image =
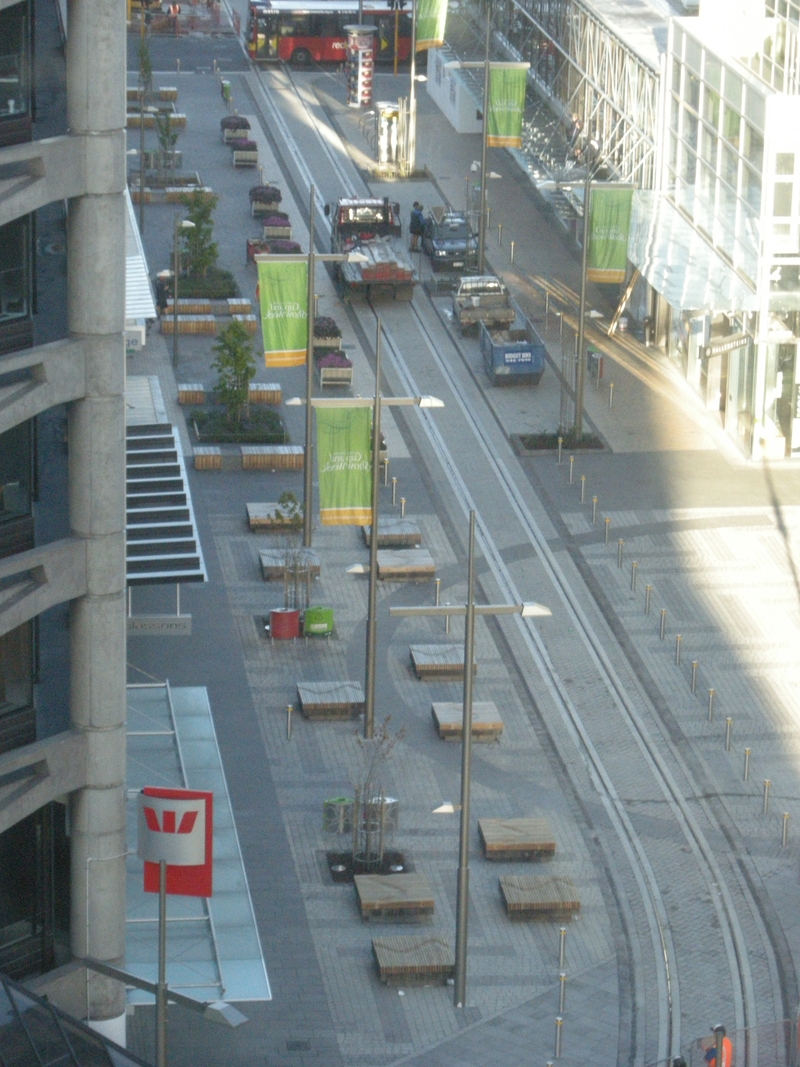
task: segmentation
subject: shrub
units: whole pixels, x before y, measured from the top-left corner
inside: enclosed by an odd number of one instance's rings
[[[296,242],[286,239],[275,239],[267,241],[270,254],[297,254],[301,253],[301,246]]]
[[[228,144],[231,149],[235,151],[257,151],[257,142],[244,138],[236,138],[229,141]]]
[[[348,368],[353,366],[352,361],[337,351],[330,351],[321,356],[316,360],[318,367],[337,367]]]
[[[316,338],[340,338],[343,334],[334,319],[328,316],[317,316],[314,320],[313,336]]]
[[[193,275],[205,275],[216,266],[218,255],[218,246],[213,240],[213,212],[218,202],[218,195],[199,194],[195,192],[181,197],[182,202],[188,206],[187,217],[194,225],[193,229],[179,230],[179,234],[183,237],[188,255],[188,274]]]
[[[249,198],[251,202],[270,203],[280,203],[282,199],[281,191],[277,187],[270,185],[259,185],[252,187],[249,191]]]
[[[262,222],[263,226],[268,227],[286,227],[290,225],[288,215],[284,213],[278,213],[263,217]]]
[[[247,130],[251,129],[249,121],[244,116],[236,115],[229,115],[223,117],[220,121],[220,126],[222,130]]]
[[[250,338],[243,324],[238,321],[232,321],[220,333],[217,341],[212,349],[216,357],[211,366],[219,373],[215,390],[217,399],[225,407],[229,421],[240,427],[243,413],[249,410],[249,384],[256,371]]]

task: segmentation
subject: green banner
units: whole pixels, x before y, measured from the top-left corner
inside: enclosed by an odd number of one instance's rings
[[[416,0],[416,52],[433,47],[440,47],[444,44],[447,9],[447,0]]]
[[[265,364],[269,367],[287,367],[303,365],[306,361],[308,320],[307,315],[307,262],[274,260],[257,261],[259,302],[262,326]]]
[[[587,263],[587,279],[594,282],[623,283],[627,275],[627,256],[633,192],[632,186],[607,186],[597,184],[592,186],[590,200],[590,234]]]
[[[352,408],[316,408],[316,417],[320,508],[320,517],[322,525],[368,525],[371,521],[371,409],[367,407]]]
[[[528,64],[500,64],[490,63],[490,76],[487,141],[488,146],[519,148],[522,143],[521,134],[526,92]]]

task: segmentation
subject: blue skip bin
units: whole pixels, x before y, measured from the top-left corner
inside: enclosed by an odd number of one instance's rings
[[[513,323],[506,329],[488,329],[481,321],[480,328],[480,345],[487,374],[493,385],[512,384],[526,382],[535,385],[540,381],[545,367],[545,346],[532,324],[515,304],[516,315]]]

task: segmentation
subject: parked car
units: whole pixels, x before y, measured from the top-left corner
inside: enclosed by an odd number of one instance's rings
[[[477,267],[477,240],[464,213],[441,208],[433,208],[426,220],[422,238],[422,249],[430,258],[432,271],[447,270],[468,271]]]

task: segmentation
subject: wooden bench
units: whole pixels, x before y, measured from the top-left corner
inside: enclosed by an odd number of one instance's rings
[[[486,859],[502,862],[548,860],[555,855],[556,845],[549,822],[543,818],[531,818],[487,819],[478,819],[479,834]]]
[[[415,549],[391,549],[379,550],[377,562],[379,579],[386,581],[423,581],[435,577],[435,566],[433,558],[426,549],[417,548]]]
[[[312,579],[320,578],[320,560],[318,555],[314,550],[305,548],[288,550],[279,549],[264,549],[259,551],[259,559],[263,581],[283,581],[286,568],[290,569],[296,564],[299,571],[308,567]]]
[[[244,327],[245,331],[248,335],[255,335],[258,328],[258,321],[255,315],[251,314],[233,314],[231,317],[232,321],[239,322]]]
[[[372,949],[377,966],[380,980],[390,985],[446,984],[447,980],[453,978],[455,973],[455,962],[452,944],[441,935],[426,936],[408,936],[373,938]]]
[[[254,532],[284,531],[288,529],[299,528],[298,518],[290,518],[277,502],[268,503],[246,503],[246,510],[249,529]]]
[[[249,386],[249,403],[254,404],[263,404],[280,405],[282,402],[282,390],[279,383],[269,383],[251,382]]]
[[[201,383],[182,383],[177,385],[178,395],[178,403],[181,405],[187,405],[204,404],[206,399],[205,386]]]
[[[253,315],[253,310],[252,305],[250,300],[245,298],[238,297],[236,298],[227,298],[226,302],[228,315],[232,317],[236,315]]]
[[[462,677],[464,672],[464,647],[460,645],[424,644],[426,645],[411,645],[409,650],[412,667],[419,679]],[[473,663],[473,674],[477,673],[477,664]]]
[[[426,877],[419,873],[403,873],[391,875],[356,875],[354,879],[356,895],[362,919],[366,921],[409,922],[432,921],[434,910],[434,900]]]
[[[213,314],[210,300],[199,298],[178,298],[178,315],[209,315]],[[168,296],[166,316],[174,316],[174,302],[172,298]]]
[[[357,681],[323,682],[297,682],[297,696],[300,712],[308,721],[326,721],[349,720],[363,713],[365,700],[362,686]]]
[[[179,314],[177,318],[177,333],[182,334],[216,334],[216,320],[213,315],[197,314]],[[174,315],[161,316],[161,334],[171,335],[175,332],[174,328],[175,324]]]
[[[569,876],[530,876],[506,875],[499,879],[501,896],[509,918],[521,921],[555,921],[562,922],[568,920],[580,912],[580,903],[574,886]]]
[[[494,702],[472,702],[472,738],[478,742],[498,741],[503,731],[503,724]],[[463,733],[463,704],[459,702],[436,702],[431,705],[432,717],[440,738],[447,740],[461,740]]]
[[[378,521],[378,549],[405,548],[413,548],[419,546],[421,542],[421,533],[418,525],[413,520],[379,516]],[[361,527],[365,543],[369,547],[371,538],[371,525],[366,525]]]
[[[248,446],[240,446],[243,470],[302,470],[304,465],[304,447],[300,445],[270,445]]]
[[[198,446],[193,449],[194,467],[195,470],[222,470],[222,460],[221,449],[217,446]]]

